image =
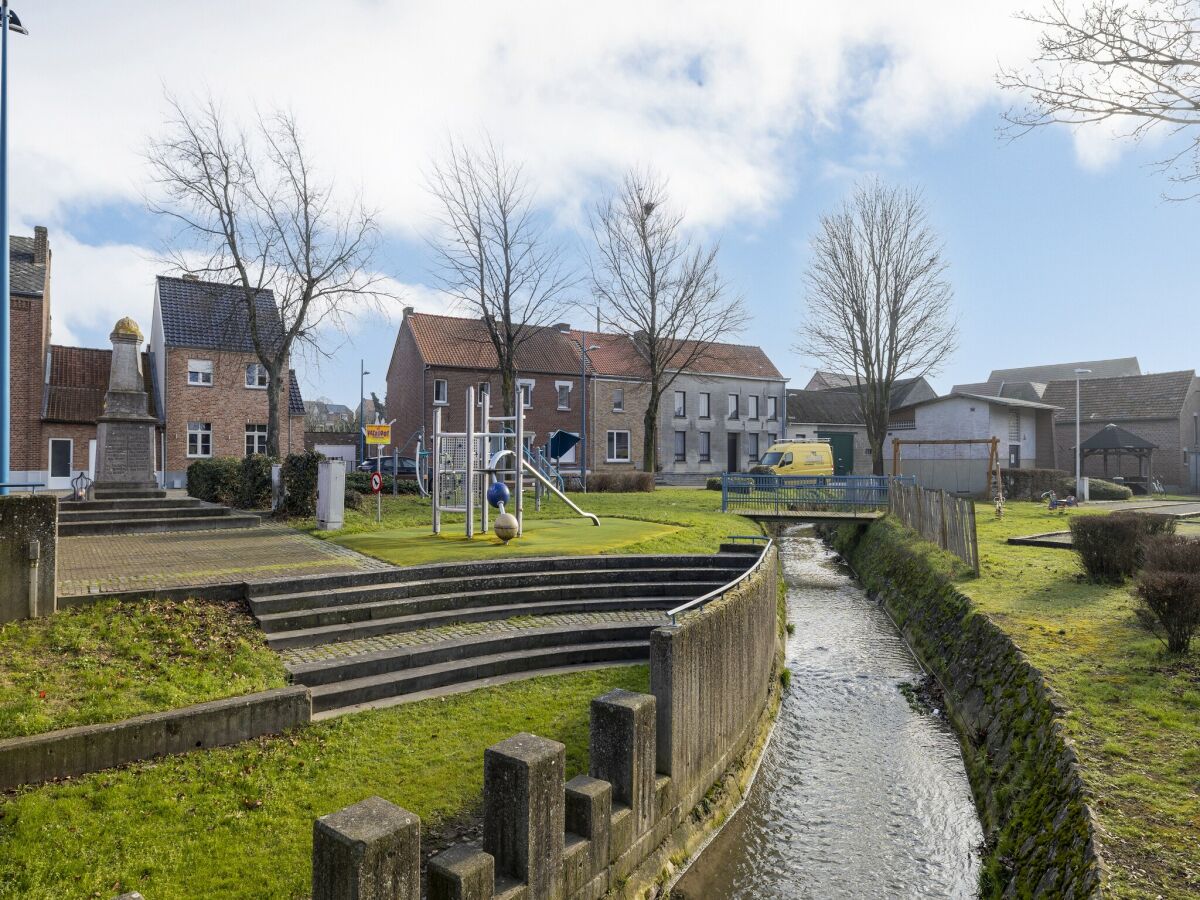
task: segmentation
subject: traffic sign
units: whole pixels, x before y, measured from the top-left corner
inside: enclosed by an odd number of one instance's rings
[[[376,494],[380,493],[382,489],[383,483],[382,475],[378,472],[372,472],[370,479],[371,491]]]
[[[367,424],[365,427],[366,443],[369,445],[386,445],[391,443],[391,424]]]

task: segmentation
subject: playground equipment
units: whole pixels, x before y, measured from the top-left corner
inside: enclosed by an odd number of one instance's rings
[[[433,534],[441,534],[443,512],[460,512],[466,515],[465,534],[469,538],[474,535],[478,507],[480,531],[485,534],[489,529],[489,507],[494,486],[498,485],[508,494],[507,479],[512,481],[511,501],[515,514],[502,511],[496,522],[498,536],[502,527],[507,533],[513,524],[507,518],[502,526],[500,520],[507,516],[515,521],[515,537],[523,534],[523,495],[526,475],[531,476],[541,488],[556,496],[577,514],[600,526],[598,517],[581,509],[543,472],[527,458],[524,425],[524,409],[520,389],[515,391],[513,416],[492,416],[490,412],[490,393],[484,392],[477,400],[474,386],[465,390],[465,429],[461,432],[442,431],[442,408],[434,407],[430,453],[430,488]]]

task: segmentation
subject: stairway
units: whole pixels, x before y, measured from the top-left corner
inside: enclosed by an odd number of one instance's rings
[[[93,500],[60,500],[58,533],[60,537],[241,528],[258,526],[259,516],[234,511],[227,507],[190,498],[168,498],[165,491],[133,487],[107,486],[95,489]]]
[[[665,611],[727,584],[754,563],[759,547],[728,547],[716,555],[601,556],[517,559],[500,562],[461,563],[323,576],[251,585],[249,603],[271,646],[282,654],[293,681],[311,687],[314,716],[323,716],[462,690],[533,674],[648,661],[649,632],[667,622]]]

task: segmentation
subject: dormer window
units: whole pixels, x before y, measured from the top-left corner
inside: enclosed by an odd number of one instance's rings
[[[268,384],[268,373],[265,367],[259,363],[251,363],[246,365],[245,374],[245,385],[247,388],[260,389],[265,389]]]

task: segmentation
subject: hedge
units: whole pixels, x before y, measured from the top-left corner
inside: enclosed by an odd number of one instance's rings
[[[390,475],[384,474],[383,479],[383,493],[392,493],[394,481],[397,494],[419,494],[419,488],[415,478],[403,478],[395,479]],[[365,472],[351,472],[346,474],[346,490],[353,490],[363,494],[371,493],[370,481],[371,475]]]
[[[651,492],[655,490],[655,477],[653,473],[645,472],[629,472],[627,473],[596,473],[588,477],[588,491],[593,492],[611,492],[616,493],[639,492]]]
[[[315,514],[318,463],[326,457],[312,450],[291,454],[283,460],[282,477],[286,493],[283,506],[285,512],[290,515],[309,516]]]
[[[241,461],[234,457],[215,457],[197,460],[189,465],[187,472],[187,491],[190,496],[203,501],[225,505],[237,505],[240,501]]]
[[[1039,501],[1043,494],[1052,491],[1063,496],[1062,487],[1064,480],[1069,478],[1069,472],[1055,469],[1030,468],[1032,469],[1002,469],[1001,474],[1007,499]],[[1066,493],[1074,494],[1073,481],[1072,488]]]
[[[271,505],[271,470],[275,461],[272,457],[261,454],[253,454],[243,459],[240,466],[238,490],[238,505],[244,509],[269,509]]]

